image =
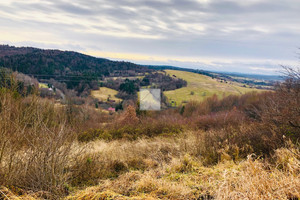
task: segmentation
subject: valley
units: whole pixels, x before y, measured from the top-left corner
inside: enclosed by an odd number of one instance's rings
[[[300,197],[300,188],[299,111],[294,108],[299,108],[299,72],[287,67],[288,76],[284,81],[275,83],[271,80],[261,80],[257,77],[239,77],[220,73],[170,67],[148,67],[135,64],[96,58],[74,52],[9,47],[4,46],[0,52],[0,84],[0,199],[15,199],[28,200],[55,199],[74,200],[103,199],[137,200],[148,199],[201,199],[205,200],[220,199],[267,199],[296,199]],[[161,109],[156,111],[141,109],[140,88],[161,89]],[[151,92],[146,91],[144,95],[147,103],[158,103]]]
[[[300,51],[299,47],[300,25],[300,0],[245,0],[82,0],[0,0],[0,200],[300,200]]]

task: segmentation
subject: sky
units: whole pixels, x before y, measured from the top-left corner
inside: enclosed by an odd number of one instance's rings
[[[300,43],[300,0],[295,0],[0,0],[0,43],[18,46],[31,46],[40,48],[68,50],[76,51],[95,56],[107,58],[114,60],[122,60],[134,62],[139,64],[160,65],[169,65],[181,67],[219,71],[262,74],[278,74],[281,69],[280,65],[285,65],[297,67],[299,63]]]

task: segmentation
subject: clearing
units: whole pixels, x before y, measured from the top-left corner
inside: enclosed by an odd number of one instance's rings
[[[175,78],[179,78],[183,79],[187,81],[187,86],[179,89],[168,91],[163,92],[168,98],[171,103],[175,106],[185,103],[191,100],[203,101],[205,99],[215,94],[220,98],[226,96],[233,94],[234,95],[239,95],[244,94],[248,92],[259,91],[265,91],[254,88],[249,88],[249,86],[243,87],[243,85],[236,82],[220,82],[220,80],[210,78],[211,77],[195,73],[176,70],[164,70],[166,73]]]
[[[116,90],[105,87],[101,87],[97,90],[95,90],[91,91],[91,96],[93,96],[93,97],[98,99],[99,100],[103,101],[107,101],[108,99],[116,101],[116,102],[121,101],[123,100],[119,98],[118,99],[115,95],[119,92]]]

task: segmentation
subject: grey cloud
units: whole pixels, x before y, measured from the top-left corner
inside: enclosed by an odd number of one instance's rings
[[[224,14],[233,15],[237,15],[254,14],[256,15],[262,13],[262,14],[278,12],[285,11],[286,9],[290,9],[288,5],[288,4],[281,3],[278,1],[261,2],[250,5],[247,6],[243,5],[237,1],[236,2],[230,1],[215,1],[210,4],[209,5],[207,10],[208,12],[212,12],[224,15]]]
[[[9,9],[15,13],[18,13],[18,11],[28,11],[26,12],[33,11],[48,12],[52,12],[56,10],[54,9],[49,5],[39,3],[35,3],[17,2],[13,2],[10,6],[11,9]]]
[[[29,0],[24,2],[11,0],[12,4],[0,6],[0,12],[16,14],[16,18],[7,19],[7,16],[0,16],[0,28],[10,28],[13,32],[13,27],[19,27],[25,31],[33,30],[53,34],[63,43],[74,43],[80,46],[97,50],[134,53],[140,53],[152,55],[175,56],[200,56],[235,58],[282,59],[290,59],[295,55],[291,55],[300,44],[300,20],[300,2],[296,0],[288,0],[284,1],[278,0],[245,1],[231,0],[211,0],[205,3],[195,0],[112,0],[66,0],[62,1],[56,0],[40,0],[39,4]],[[48,15],[47,23],[34,16],[30,19],[24,17],[33,12]],[[57,16],[61,16],[61,21],[51,20]],[[127,35],[132,33],[133,37],[121,36],[125,31]],[[149,39],[145,36],[156,36],[160,39]],[[140,39],[133,36],[139,35]]]
[[[71,3],[58,3],[54,4],[55,7],[62,10],[63,11],[78,15],[90,15],[97,14],[91,9],[81,8],[83,7],[79,6],[75,5],[70,2]]]

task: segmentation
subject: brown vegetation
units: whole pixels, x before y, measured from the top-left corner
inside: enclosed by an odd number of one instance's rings
[[[0,199],[56,199],[60,198],[73,199],[300,199],[300,148],[298,139],[300,135],[300,101],[299,78],[293,75],[284,83],[277,86],[277,91],[259,94],[252,93],[241,96],[229,96],[219,100],[215,95],[203,102],[190,102],[184,107],[156,112],[140,112],[131,104],[123,112],[112,115],[101,113],[88,105],[76,106],[69,104],[57,107],[53,101],[40,98],[33,94],[23,98],[17,91],[17,84],[0,88]]]

